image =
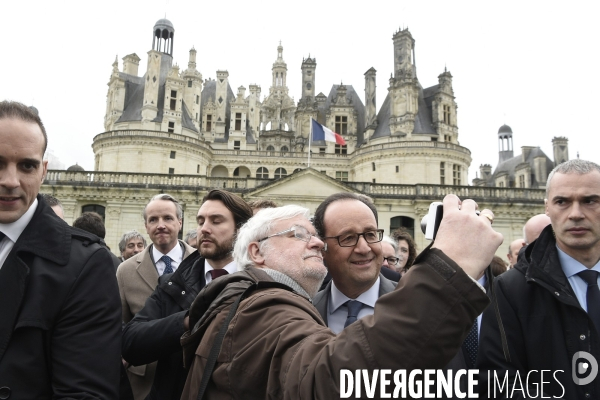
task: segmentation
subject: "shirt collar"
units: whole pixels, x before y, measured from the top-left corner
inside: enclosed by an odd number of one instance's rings
[[[374,308],[376,302],[379,296],[380,278],[379,276],[374,284],[366,291],[364,292],[355,299],[351,299],[342,293],[335,285],[333,279],[331,282],[331,300],[329,303],[330,313],[332,313],[340,307],[350,300],[357,300],[366,305]]]
[[[236,260],[234,260],[229,263],[223,267],[228,273],[228,274],[232,274],[233,273],[238,272],[237,265],[235,261]],[[210,260],[206,259],[205,260],[205,274],[214,269],[216,269],[210,264]]]
[[[483,287],[485,287],[485,286],[487,279],[485,274],[483,275],[481,275],[483,276],[476,281]]]
[[[582,271],[588,270],[588,268],[584,265],[564,252],[556,245],[558,253],[558,257],[563,271],[568,279],[573,276]],[[600,260],[592,269],[600,272]]]
[[[5,224],[0,223],[0,229],[6,236],[9,239],[14,243],[16,242],[33,217],[38,205],[37,197],[27,211],[17,220],[11,223]]]
[[[178,263],[182,262],[183,256],[183,252],[180,244],[178,240],[176,245],[173,249],[166,254],[161,253],[156,247],[157,246],[152,246],[153,257],[156,263],[160,260],[163,255],[167,255],[168,256],[174,261]]]

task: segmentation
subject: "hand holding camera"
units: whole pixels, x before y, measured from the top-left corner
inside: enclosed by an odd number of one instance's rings
[[[485,269],[491,262],[496,251],[503,241],[503,235],[492,229],[494,214],[487,208],[478,213],[476,202],[469,199],[462,201],[455,195],[451,194],[445,197],[443,201],[443,218],[430,215],[427,218],[427,229],[438,219],[440,223],[436,234],[430,236],[436,238],[431,248],[438,248],[454,261],[472,278],[477,279],[482,275]],[[435,228],[429,230],[434,233]]]

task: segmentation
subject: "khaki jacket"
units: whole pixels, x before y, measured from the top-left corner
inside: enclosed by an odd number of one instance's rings
[[[378,369],[407,370],[444,367],[455,355],[477,316],[489,303],[488,297],[455,263],[437,249],[424,252],[394,291],[379,298],[373,315],[364,318],[349,326],[337,336],[328,328],[310,300],[289,290],[274,288],[258,290],[242,301],[227,330],[205,398],[210,399],[339,399],[340,369]],[[182,399],[195,399],[213,342],[226,317],[231,305],[250,283],[243,284],[240,279],[272,280],[264,271],[252,268],[246,271],[222,278],[209,285],[198,295],[190,310],[190,325],[195,327],[182,337],[185,361],[191,365]]]

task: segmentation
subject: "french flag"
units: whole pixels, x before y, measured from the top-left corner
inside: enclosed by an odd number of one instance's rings
[[[340,145],[346,145],[346,143],[342,136],[336,133],[324,126],[318,123],[318,122],[311,118],[311,122],[312,140],[317,141],[321,140],[333,142]]]

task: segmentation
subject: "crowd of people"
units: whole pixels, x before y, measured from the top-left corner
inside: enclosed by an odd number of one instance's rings
[[[495,254],[504,238],[493,229],[494,213],[488,209],[479,211],[475,201],[448,194],[443,200],[444,216],[435,240],[419,253],[409,232],[401,228],[387,235],[379,228],[377,208],[368,196],[339,192],[326,198],[314,212],[296,205],[279,205],[267,200],[249,202],[221,188],[207,192],[196,215],[197,227],[181,239],[183,207],[174,196],[164,193],[154,195],[140,212],[149,241],[137,230],[124,233],[119,243],[119,258],[106,246],[104,220],[97,213],[83,213],[70,227],[65,221],[59,198],[38,194],[48,166],[43,159],[48,137],[39,116],[21,103],[0,101],[0,398],[137,399],[332,399],[339,398],[341,370],[480,370],[480,398],[489,397],[489,372],[508,374],[504,390],[526,399],[536,382],[544,382],[543,370],[563,371],[537,391],[546,396],[569,399],[599,398],[600,380],[576,381],[574,356],[583,352],[600,359],[600,292],[597,281],[600,270],[600,165],[576,159],[555,167],[546,186],[546,213],[531,218],[524,227],[524,238],[509,244],[508,265]],[[542,376],[527,381],[516,394],[517,376]]]

